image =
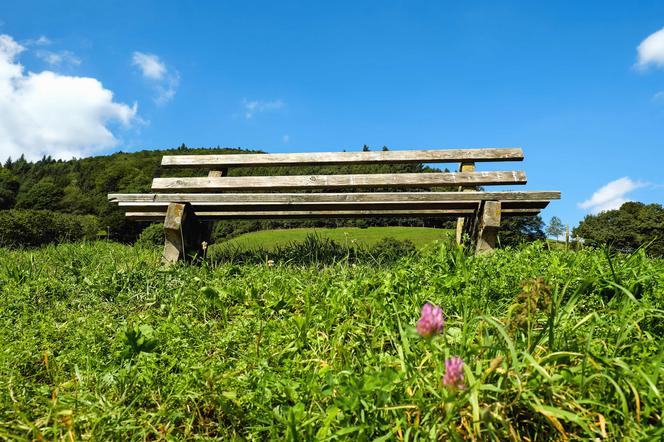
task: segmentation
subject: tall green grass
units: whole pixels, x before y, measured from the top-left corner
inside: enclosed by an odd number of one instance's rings
[[[217,246],[245,249],[250,249],[258,247],[269,251],[280,247],[284,247],[294,242],[306,241],[306,237],[313,235],[325,239],[329,239],[343,245],[359,245],[367,247],[373,246],[387,237],[402,241],[412,241],[415,246],[419,248],[436,241],[444,241],[453,239],[454,232],[448,229],[417,227],[396,227],[370,227],[364,228],[350,227],[328,228],[303,228],[264,230],[243,234],[226,241],[219,242]]]
[[[0,438],[21,440],[46,439],[145,440],[177,439],[400,440],[430,439],[457,440],[660,440],[664,435],[662,420],[664,380],[664,261],[648,259],[644,253],[614,256],[608,251],[547,250],[538,245],[471,258],[458,249],[441,244],[391,264],[337,262],[331,265],[288,264],[277,260],[274,265],[225,263],[160,268],[158,251],[101,243],[63,245],[32,251],[0,251]],[[442,306],[447,319],[443,334],[423,340],[413,328],[425,301]],[[453,391],[442,386],[445,358],[459,354],[465,362],[465,390]]]
[[[223,263],[254,264],[279,262],[288,265],[312,265],[355,264],[362,263],[370,265],[382,265],[394,262],[404,257],[414,255],[417,248],[411,240],[398,240],[391,237],[385,237],[371,244],[359,243],[349,240],[340,243],[326,236],[309,233],[300,241],[292,241],[279,244],[273,244],[268,248],[258,245],[250,248],[246,248],[236,243],[213,245],[205,257],[208,262],[215,264]]]

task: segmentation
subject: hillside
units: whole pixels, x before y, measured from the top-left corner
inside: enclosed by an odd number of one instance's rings
[[[341,228],[297,228],[285,230],[265,230],[243,234],[227,241],[220,242],[216,247],[236,247],[241,249],[254,248],[263,248],[267,250],[285,246],[294,241],[301,241],[311,234],[324,238],[328,238],[340,244],[355,244],[367,246],[374,245],[384,238],[391,238],[401,241],[410,241],[417,247],[423,247],[437,241],[449,241],[453,235],[452,231],[448,230],[419,227],[375,227],[361,228],[343,227]]]

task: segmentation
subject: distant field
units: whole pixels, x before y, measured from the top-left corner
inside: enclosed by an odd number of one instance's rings
[[[343,244],[354,240],[359,244],[372,245],[387,237],[391,237],[398,240],[411,240],[418,248],[438,240],[449,240],[452,236],[452,231],[445,229],[414,227],[370,227],[368,228],[305,228],[258,231],[242,235],[220,244],[244,249],[261,247],[267,249],[272,249],[278,246],[282,246],[294,241],[302,241],[309,235],[313,234],[328,238]]]

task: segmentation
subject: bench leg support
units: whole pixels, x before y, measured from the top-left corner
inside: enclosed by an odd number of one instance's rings
[[[165,239],[165,244],[161,262],[168,264],[188,259],[196,255],[200,257],[203,256],[202,242],[209,240],[209,225],[198,220],[193,210],[192,206],[188,203],[171,203],[168,207],[164,223]]]
[[[481,204],[477,222],[475,242],[475,253],[480,254],[490,251],[496,247],[497,237],[498,231],[500,227],[501,217],[501,201],[486,201]]]
[[[461,245],[463,241],[463,235],[472,229],[472,220],[462,217],[457,218],[456,237],[456,243]],[[459,168],[459,172],[475,172],[475,162],[462,162]],[[465,188],[462,186],[457,190],[462,191],[471,191],[475,189],[471,188]]]

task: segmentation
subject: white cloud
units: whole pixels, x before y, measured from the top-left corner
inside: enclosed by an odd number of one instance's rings
[[[587,200],[579,203],[579,208],[587,209],[596,214],[604,211],[618,209],[624,203],[630,201],[626,198],[626,194],[636,189],[646,186],[646,183],[639,181],[634,181],[627,177],[622,177],[603,186],[599,189]]]
[[[47,37],[42,35],[35,39],[33,38],[21,41],[21,45],[22,45],[26,47],[41,46],[47,46],[52,44],[52,41],[48,38]]]
[[[167,79],[163,82],[155,86],[157,94],[155,98],[155,102],[160,105],[165,104],[173,99],[175,95],[177,88],[179,85],[180,77],[178,73],[174,73],[176,74],[169,75]]]
[[[260,113],[268,111],[277,110],[283,108],[285,104],[282,100],[263,101],[259,100],[247,100],[246,97],[243,101],[244,113],[244,117],[247,119],[251,119],[256,113]]]
[[[641,68],[645,68],[651,65],[654,65],[661,68],[664,68],[664,27],[649,36],[640,43],[637,49],[638,55],[637,67]]]
[[[8,157],[16,158],[23,154],[32,161],[46,155],[64,159],[89,155],[103,149],[114,147],[119,142],[108,125],[116,123],[128,126],[134,121],[137,111],[136,103],[132,106],[113,101],[113,93],[107,89],[95,78],[60,75],[52,71],[26,72],[16,58],[25,48],[7,35],[0,35],[0,124],[0,158],[4,160]]]
[[[141,71],[143,76],[152,80],[159,80],[163,79],[167,72],[167,69],[164,63],[160,60],[158,56],[153,54],[148,54],[137,51],[133,53],[132,61],[133,65],[138,66]]]
[[[67,64],[77,66],[81,64],[81,60],[76,55],[69,51],[65,50],[54,52],[55,51],[40,50],[36,50],[36,56],[44,61],[48,64],[54,67],[58,67]]]
[[[157,104],[162,105],[173,99],[180,81],[180,77],[178,72],[171,72],[166,65],[157,55],[144,53],[135,51],[132,57],[132,64],[139,67],[144,78],[153,82],[156,93],[154,100]]]

